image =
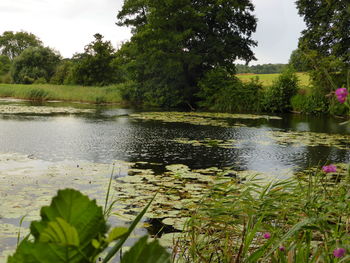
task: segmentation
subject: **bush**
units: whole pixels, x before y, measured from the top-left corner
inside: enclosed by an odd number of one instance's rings
[[[49,99],[49,93],[45,90],[36,88],[32,88],[34,89],[30,89],[27,93],[27,96],[25,96],[29,99],[37,101],[43,101]]]
[[[12,78],[10,73],[8,73],[2,76],[0,76],[0,83],[4,83],[8,84],[12,83]]]
[[[244,83],[235,77],[231,76],[228,72],[221,68],[217,68],[207,72],[203,79],[199,83],[200,92],[196,95],[202,100],[198,104],[199,106],[210,110],[230,112],[237,112],[260,111],[260,103],[259,99],[262,86],[256,78],[248,83]]]
[[[45,78],[41,77],[37,79],[32,83],[37,84],[46,84],[47,82]]]
[[[292,109],[291,102],[291,98],[297,93],[298,89],[298,79],[295,73],[291,69],[287,69],[278,77],[277,81],[274,82],[271,87],[268,88],[265,94],[263,103],[264,105],[264,109],[269,112],[284,112],[288,111]]]
[[[301,112],[306,113],[323,113],[328,112],[328,101],[326,97],[318,93],[309,95],[303,94],[298,94],[292,97],[291,102],[291,104],[293,111]]]
[[[58,85],[72,84],[74,83],[73,78],[73,63],[69,60],[63,60],[56,68],[54,74],[51,79],[50,82],[50,83]]]
[[[11,72],[14,83],[25,84],[29,84],[33,83],[36,79],[44,78],[46,82],[50,80],[55,71],[55,69],[61,57],[49,48],[39,47],[31,47],[26,49],[22,52],[20,56],[16,57],[12,65]]]

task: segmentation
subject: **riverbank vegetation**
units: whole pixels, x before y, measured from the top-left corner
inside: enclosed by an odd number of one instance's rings
[[[0,97],[8,97],[38,101],[56,100],[65,101],[83,102],[100,104],[101,103],[121,103],[122,99],[120,91],[121,84],[99,87],[89,86],[67,85],[41,84],[34,84],[30,85],[26,84],[0,84]]]
[[[348,254],[350,246],[348,219],[350,215],[349,198],[348,192],[350,180],[350,175],[345,165],[331,166],[324,166],[322,170],[314,169],[297,174],[296,177],[283,181],[278,180],[267,184],[253,178],[240,184],[241,179],[217,182],[206,195],[197,206],[197,210],[187,223],[185,235],[177,243],[178,256],[186,260],[178,262],[298,262],[348,262],[350,258]]]

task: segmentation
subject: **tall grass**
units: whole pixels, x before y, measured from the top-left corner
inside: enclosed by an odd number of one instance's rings
[[[94,103],[118,103],[122,102],[120,91],[120,86],[123,84],[103,87],[89,87],[77,86],[63,85],[41,84],[23,85],[25,84],[0,84],[0,97],[10,97],[24,99],[45,101],[46,100],[51,100],[74,101]]]
[[[350,192],[349,175],[335,173],[330,175],[317,171],[298,178],[294,178],[284,181],[278,181],[265,184],[254,178],[243,184],[227,180],[214,184],[212,190],[202,201],[188,223],[183,237],[178,243],[177,259],[181,262],[220,262],[224,263],[255,262],[321,262],[325,263],[342,262],[350,262]],[[336,258],[333,253],[338,248],[347,250],[346,254],[341,258]]]

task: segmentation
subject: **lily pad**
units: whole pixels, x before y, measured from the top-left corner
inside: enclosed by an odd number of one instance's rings
[[[246,126],[243,124],[236,121],[242,119],[268,119],[266,120],[275,119],[281,119],[280,117],[274,116],[263,115],[243,114],[217,113],[201,112],[142,112],[144,113],[131,114],[130,117],[137,120],[145,120],[143,121],[152,120],[166,122],[187,123],[195,125],[205,125],[223,127],[239,127]],[[234,120],[234,124],[230,123]]]
[[[89,109],[81,109],[69,107],[60,107],[38,106],[32,106],[12,105],[0,105],[0,114],[37,114],[41,115],[60,114],[68,114],[89,113],[93,113],[94,111],[95,110]]]

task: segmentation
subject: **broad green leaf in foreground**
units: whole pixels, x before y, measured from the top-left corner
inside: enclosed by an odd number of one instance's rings
[[[107,231],[107,227],[101,207],[97,206],[96,201],[91,201],[88,197],[73,189],[59,190],[56,197],[54,197],[50,205],[41,209],[41,221],[35,221],[30,225],[31,233],[34,237],[34,242],[26,240],[22,241],[15,254],[9,258],[9,263],[29,263],[33,262],[40,263],[54,263],[67,262],[72,263],[79,262],[91,262],[96,255],[100,253],[100,250],[95,248],[92,244],[92,239],[99,239],[105,235]]]
[[[143,236],[128,252],[126,252],[121,261],[121,263],[133,263],[137,262],[150,263],[170,263],[170,256],[166,249],[159,245],[158,241],[156,240],[152,241],[151,243],[147,243],[147,236]]]

